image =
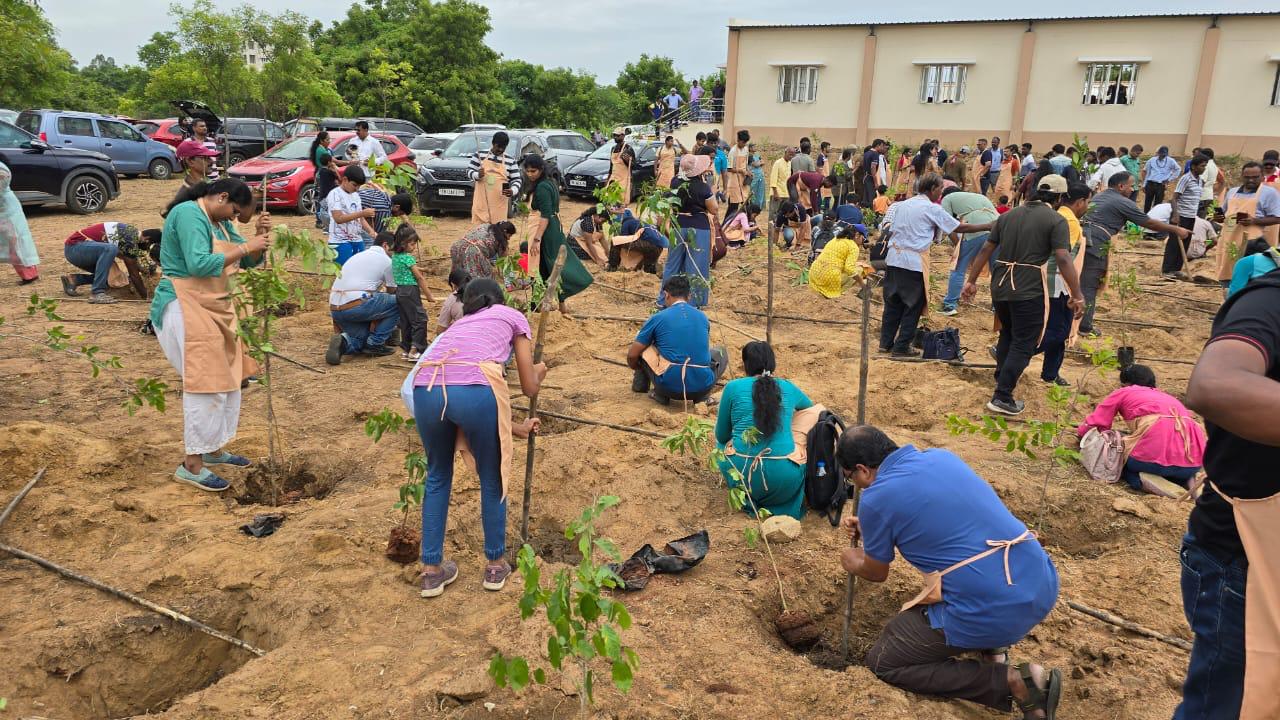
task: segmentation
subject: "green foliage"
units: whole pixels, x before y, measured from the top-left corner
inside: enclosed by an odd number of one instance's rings
[[[1086,166],[1086,156],[1090,149],[1087,141],[1087,137],[1082,137],[1077,133],[1073,133],[1073,139],[1072,146],[1075,152],[1072,158],[1072,166],[1080,173],[1087,176],[1088,169]]]
[[[0,37],[5,38],[4,61],[0,63],[0,107],[23,109],[50,104],[73,84],[75,75],[74,64],[69,54],[57,45],[54,28],[38,3],[24,0],[0,0]]]
[[[498,62],[497,75],[502,93],[510,103],[509,108],[501,121],[509,127],[599,128],[626,116],[627,111],[623,95],[614,88],[598,86],[595,77],[587,73],[566,68],[547,68],[516,59],[505,59]]]
[[[411,450],[404,456],[404,467],[408,480],[398,488],[398,499],[392,508],[403,511],[401,525],[407,525],[409,511],[412,507],[421,505],[425,491],[424,481],[427,470],[427,458],[425,452]],[[405,418],[387,407],[376,413],[371,415],[366,419],[364,427],[365,434],[373,439],[374,444],[380,442],[385,434],[412,433],[416,425],[414,418]]]
[[[336,115],[350,112],[350,107],[339,93],[329,69],[323,63],[313,47],[307,32],[308,18],[288,10],[279,16],[259,15],[258,22],[261,47],[270,47],[270,56],[259,76],[261,102],[266,117],[280,120],[307,115]]]
[[[638,657],[635,651],[622,643],[619,632],[631,627],[631,617],[624,604],[607,596],[607,592],[622,586],[622,581],[608,565],[595,559],[601,555],[606,561],[619,562],[621,557],[614,542],[597,536],[596,523],[605,510],[619,503],[617,496],[600,496],[566,527],[565,538],[576,542],[582,558],[576,568],[558,570],[548,585],[543,586],[540,567],[532,547],[526,544],[519,550],[517,568],[523,579],[524,590],[518,604],[522,621],[528,621],[542,608],[547,625],[547,658],[553,670],[563,672],[566,661],[578,665],[577,687],[582,711],[594,703],[596,666],[602,662],[610,667],[610,679],[616,688],[625,693],[631,688]],[[523,657],[509,657],[498,651],[492,659],[488,672],[498,686],[521,690],[532,682],[547,683],[547,671],[539,667],[530,672],[529,662]]]
[[[1137,300],[1141,294],[1141,289],[1136,271],[1132,268],[1125,272],[1117,270],[1112,272],[1106,285],[1115,292],[1120,305],[1120,318],[1129,319],[1132,315]],[[1122,345],[1128,346],[1126,324],[1118,324]]]
[[[647,112],[647,106],[659,98],[667,96],[672,88],[676,88],[682,97],[686,96],[688,85],[683,76],[675,67],[672,58],[642,54],[637,60],[626,64],[616,80],[616,87],[623,95],[626,119],[651,121],[652,115]],[[709,90],[705,96],[710,97]]]
[[[791,285],[794,287],[806,286],[809,282],[810,269],[800,265],[794,261],[788,260],[785,264],[786,268],[799,272],[796,276],[792,278]]]

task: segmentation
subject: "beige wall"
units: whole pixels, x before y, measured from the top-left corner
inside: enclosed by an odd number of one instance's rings
[[[1027,132],[1062,132],[1069,140],[1071,132],[1186,133],[1203,37],[1209,22],[1205,17],[1183,18],[1048,22],[1036,24],[1037,44],[1032,70],[1025,126]],[[1081,102],[1085,68],[1077,59],[1082,56],[1151,57],[1152,61],[1139,67],[1135,100],[1132,105],[1086,105]]]
[[[1267,61],[1272,55],[1280,55],[1280,19],[1270,18],[1263,20],[1230,17],[1221,19],[1219,24],[1223,32],[1206,111],[1204,131],[1205,136],[1240,135],[1272,136],[1272,148],[1280,143],[1280,107],[1268,106],[1278,63]],[[1239,152],[1235,148],[1214,148],[1216,152]]]
[[[788,127],[803,131],[826,127],[854,127],[856,123],[865,29],[846,28],[838,32],[803,29],[759,29],[740,32],[737,67],[739,74],[733,119],[736,127]],[[779,103],[777,99],[779,70],[769,62],[820,61],[826,64],[818,72],[817,99],[815,103]],[[769,137],[772,141],[783,142],[783,138]]]
[[[941,131],[977,128],[1007,129],[1011,118],[1021,36],[1024,24],[966,25],[964,32],[957,32],[955,27],[946,25],[883,26],[877,28],[878,43],[870,118],[871,128],[919,128],[930,137],[936,137]],[[919,102],[922,67],[912,64],[915,59],[976,59],[968,71],[965,102],[958,104],[927,104]]]

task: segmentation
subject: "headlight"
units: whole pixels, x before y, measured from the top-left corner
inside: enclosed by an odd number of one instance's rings
[[[283,189],[288,187],[289,183],[287,180],[275,180],[269,184],[269,188],[274,189]]]
[[[607,180],[609,176],[609,172],[605,172],[596,175],[595,177],[597,180],[602,182]]]
[[[422,166],[418,166],[418,172],[423,178],[433,180],[435,179],[433,174],[430,168],[424,165],[420,165]]]

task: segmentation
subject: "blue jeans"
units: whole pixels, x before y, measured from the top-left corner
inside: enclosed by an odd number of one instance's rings
[[[1186,487],[1199,471],[1200,467],[1188,467],[1166,466],[1155,463],[1137,460],[1129,458],[1122,469],[1122,479],[1134,490],[1142,490],[1139,473],[1148,473],[1157,475],[1170,481]]]
[[[1173,720],[1235,720],[1239,716],[1243,692],[1245,661],[1244,649],[1245,597],[1247,564],[1243,556],[1228,564],[1199,545],[1189,532],[1184,538],[1180,556],[1182,569],[1181,584],[1185,616],[1195,636],[1183,692],[1183,700],[1174,713]]]
[[[66,260],[77,268],[91,272],[93,274],[74,274],[73,281],[75,286],[92,284],[92,293],[107,293],[109,272],[118,254],[118,247],[111,243],[91,241],[83,241],[75,244],[64,246],[64,255]]]
[[[353,354],[362,350],[366,347],[376,347],[384,344],[399,321],[399,311],[396,297],[385,293],[375,292],[361,304],[345,310],[331,312],[331,317],[339,326],[345,341],[347,354]]]
[[[366,248],[362,240],[355,241],[340,243],[330,243],[330,247],[335,251],[336,255],[334,260],[340,267],[357,253],[361,252]]]
[[[955,309],[958,304],[968,268],[989,237],[989,233],[983,232],[962,239],[956,269],[950,272],[946,294],[942,302],[942,309],[947,310]]]
[[[491,561],[502,559],[506,551],[505,539],[507,504],[503,498],[501,455],[498,434],[497,405],[491,388],[486,385],[448,385],[447,405],[445,399],[445,386],[439,385],[430,390],[422,386],[414,389],[414,417],[427,457],[428,466],[422,510],[421,562],[435,566],[443,561],[443,547],[454,468],[455,441],[460,428],[475,459],[481,494],[481,513],[485,557]]]
[[[679,237],[685,238],[688,233],[687,241],[680,241],[670,247],[663,271],[663,284],[672,276],[683,274],[687,276],[691,285],[690,304],[701,309],[709,301],[710,283],[711,234],[709,229],[678,226]],[[660,290],[657,299],[658,308],[665,307],[665,291]]]

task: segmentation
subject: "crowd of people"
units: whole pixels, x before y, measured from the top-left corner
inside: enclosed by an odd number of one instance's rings
[[[1132,428],[1115,480],[1141,491],[1153,476],[1199,494],[1181,554],[1187,610],[1195,641],[1178,718],[1235,716],[1238,706],[1260,707],[1254,668],[1267,657],[1244,627],[1280,630],[1240,600],[1277,592],[1267,542],[1275,537],[1280,481],[1262,473],[1280,446],[1272,418],[1280,404],[1280,296],[1280,191],[1276,151],[1242,166],[1239,185],[1231,186],[1210,148],[1199,148],[1181,165],[1164,146],[1144,161],[1142,145],[1081,153],[1057,144],[1037,160],[1032,144],[1004,145],[997,136],[950,152],[933,139],[899,150],[880,138],[862,150],[803,140],[767,166],[747,131],[700,134],[687,150],[666,136],[656,153],[655,183],[673,210],[664,216],[631,185],[637,151],[622,127],[614,131],[608,198],[561,226],[559,188],[541,157],[513,158],[503,131],[469,165],[474,188],[470,230],[450,245],[449,290],[433,327],[422,300],[436,301],[416,257],[422,239],[410,221],[414,199],[371,184],[369,169],[386,160],[381,145],[357,124],[357,136],[338,154],[321,131],[311,146],[320,194],[316,218],[341,269],[328,294],[333,333],[324,358],[334,366],[350,355],[400,356],[414,363],[401,391],[427,452],[419,593],[434,598],[459,577],[459,565],[443,553],[456,450],[470,457],[480,480],[486,590],[501,590],[508,578],[506,518],[513,439],[538,432],[539,422],[514,420],[505,374],[513,365],[524,395],[536,396],[548,369],[533,360],[531,326],[514,291],[551,278],[562,247],[567,251],[553,292],[560,312],[602,272],[638,271],[655,275],[656,307],[625,353],[634,391],[661,405],[706,403],[716,411],[714,433],[726,482],[746,490],[749,512],[804,517],[807,471],[804,435],[822,406],[781,373],[773,346],[757,340],[741,348],[743,375],[714,390],[729,373],[729,351],[712,343],[709,305],[716,260],[760,237],[809,265],[809,287],[827,300],[875,277],[883,300],[879,351],[911,358],[921,318],[932,306],[930,248],[948,238],[953,247],[945,294],[935,304],[943,318],[969,311],[982,274],[990,274],[991,310],[998,325],[990,412],[1016,416],[1026,407],[1015,392],[1030,359],[1042,353],[1041,380],[1059,386],[1066,349],[1094,331],[1094,308],[1107,278],[1114,239],[1129,223],[1165,240],[1161,276],[1189,280],[1186,263],[1217,247],[1216,274],[1227,294],[1183,402],[1158,389],[1152,369],[1130,364],[1120,372],[1120,386],[1086,416],[1078,434],[1111,431],[1118,414]],[[843,523],[862,543],[839,553],[846,572],[883,583],[897,553],[925,575],[925,587],[885,627],[866,658],[877,677],[907,690],[967,700],[1034,718],[1055,718],[1064,680],[1060,671],[1030,662],[1012,663],[1010,648],[1046,617],[1058,600],[1058,575],[1049,553],[979,475],[951,451],[900,446],[879,428],[861,424],[845,431],[834,448],[841,477],[864,491],[857,513]],[[216,152],[197,136],[177,148],[187,172],[157,231],[114,220],[93,224],[65,239],[65,259],[80,271],[61,278],[68,296],[91,285],[90,302],[111,302],[110,288],[131,285],[143,298],[155,264],[161,272],[148,319],[163,353],[183,381],[184,454],[174,479],[214,493],[230,485],[210,467],[252,464],[226,448],[237,431],[243,386],[258,370],[236,333],[236,312],[227,294],[230,275],[263,261],[272,222],[248,184],[214,175]],[[23,283],[39,277],[30,232],[0,164],[0,240]],[[510,218],[515,199],[523,198],[530,214],[523,233]],[[685,102],[675,89],[664,99],[668,110]],[[1273,574],[1255,581],[1256,567]]]

